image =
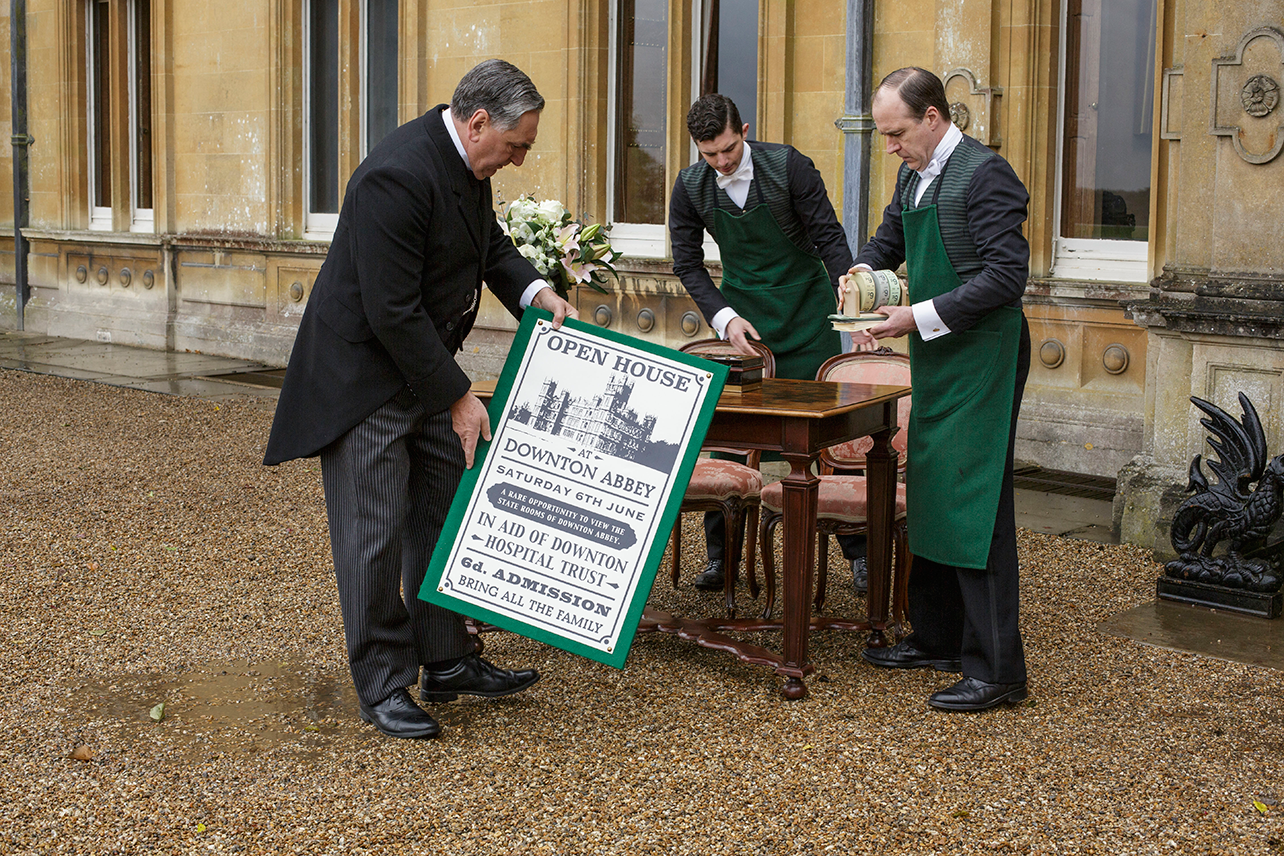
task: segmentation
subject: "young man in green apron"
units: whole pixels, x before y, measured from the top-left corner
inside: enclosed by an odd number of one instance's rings
[[[880,308],[887,321],[853,337],[858,342],[908,335],[914,395],[908,434],[906,481],[910,553],[909,616],[914,633],[891,648],[865,650],[864,657],[876,666],[963,672],[963,679],[929,697],[928,704],[943,710],[980,710],[1027,698],[1027,677],[1018,619],[1018,570],[1012,480],[1015,427],[1030,360],[1029,333],[1020,302],[1028,277],[1029,248],[1021,229],[1027,215],[1028,193],[1006,161],[952,125],[941,79],[924,69],[910,68],[888,74],[875,93],[871,114],[889,152],[902,158],[895,194],[873,239],[857,254],[857,268],[894,269],[906,263],[911,306]]]
[[[687,124],[702,160],[680,172],[671,195],[669,225],[675,272],[713,329],[742,353],[752,354],[745,338],[760,340],[774,352],[777,377],[813,380],[820,364],[841,351],[842,343],[827,318],[834,311],[838,279],[850,268],[852,254],[821,177],[810,159],[790,146],[746,140],[747,127],[732,100],[718,93],[700,97],[688,111]],[[709,565],[694,583],[698,589],[722,590],[725,525],[722,513],[707,513],[705,523]],[[704,266],[703,236],[707,230],[720,248],[723,273],[720,290]]]

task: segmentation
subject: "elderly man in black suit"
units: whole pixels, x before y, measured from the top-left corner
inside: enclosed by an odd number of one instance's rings
[[[971,711],[1020,702],[1027,697],[1027,673],[1018,621],[1018,565],[1013,499],[1013,456],[1017,417],[1030,362],[1030,339],[1021,303],[1028,276],[1029,248],[1021,227],[1027,216],[1028,193],[1006,160],[952,125],[942,81],[929,71],[911,67],[888,74],[876,91],[870,112],[889,152],[902,158],[894,194],[876,234],[857,255],[857,267],[890,270],[905,262],[912,306],[883,307],[887,321],[853,337],[857,342],[908,335],[914,393],[908,436],[906,479],[909,545],[914,565],[909,581],[909,615],[914,633],[891,648],[865,650],[864,657],[876,666],[963,672],[962,680],[929,696],[928,703],[937,709]]]
[[[460,615],[418,599],[419,589],[464,468],[471,467],[479,437],[491,437],[486,407],[470,392],[470,380],[454,359],[475,319],[483,281],[515,317],[529,304],[552,311],[555,327],[577,312],[545,283],[497,225],[489,178],[509,163],[520,166],[534,143],[544,100],[526,74],[502,60],[487,60],[464,75],[450,101],[395,130],[369,153],[349,182],[330,250],[313,287],[289,362],[265,456],[265,465],[319,455],[349,662],[364,719],[389,737],[432,738],[441,726],[411,698],[406,686],[419,681],[421,702],[450,701],[462,693],[495,698],[524,690],[540,678],[536,671],[500,669],[480,657]]]

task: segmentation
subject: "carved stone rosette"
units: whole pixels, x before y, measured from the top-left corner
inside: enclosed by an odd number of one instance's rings
[[[1284,31],[1268,26],[1249,31],[1241,39],[1234,54],[1212,60],[1211,134],[1230,138],[1237,155],[1250,164],[1265,164],[1274,159],[1284,147],[1284,122],[1276,109],[1280,99],[1280,80],[1284,75]]]

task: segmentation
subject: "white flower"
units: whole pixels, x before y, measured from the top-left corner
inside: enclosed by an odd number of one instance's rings
[[[560,223],[563,217],[567,212],[565,208],[559,200],[544,200],[539,203],[538,208],[538,213],[552,223]]]
[[[519,253],[531,262],[541,274],[548,274],[549,270],[548,262],[544,255],[538,247],[528,244],[524,244],[517,247]]]
[[[598,224],[586,226],[575,220],[559,200],[544,200],[537,202],[528,195],[507,204],[500,218],[500,223],[522,256],[531,262],[541,275],[549,278],[560,293],[564,292],[567,284],[586,284],[599,291],[606,291],[594,276],[604,270],[612,274],[611,261],[620,257],[611,247],[608,236],[609,228]]]
[[[516,222],[511,225],[511,236],[519,246],[532,244],[536,243],[536,234],[528,222]]]
[[[514,220],[525,221],[531,219],[535,212],[535,204],[530,198],[522,197],[510,204],[507,210],[507,215],[510,223]]]

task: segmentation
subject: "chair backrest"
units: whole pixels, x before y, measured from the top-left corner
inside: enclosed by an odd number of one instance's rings
[[[738,354],[731,342],[716,338],[711,338],[694,341],[682,346],[679,350],[685,353],[690,353],[703,356],[716,355],[731,355]],[[752,349],[763,359],[763,378],[775,378],[775,364],[773,352],[764,344],[751,340],[747,340]]]
[[[909,356],[893,352],[885,347],[871,352],[856,352],[841,354],[825,362],[817,372],[816,380],[903,386],[911,385]],[[822,471],[841,472],[863,471],[865,467],[865,456],[874,443],[868,436],[823,449],[820,459]],[[911,406],[911,396],[905,396],[898,401],[898,421],[899,429],[892,439],[892,445],[899,455],[898,469],[904,470],[906,457],[907,429]]]
[[[692,341],[681,347],[679,351],[703,356],[710,355],[730,355],[738,353],[729,341],[715,338]],[[748,339],[748,344],[763,360],[763,378],[775,378],[775,363],[773,353],[765,344]],[[706,451],[714,451],[748,456],[747,465],[758,468],[762,452],[755,450],[736,449],[728,447],[707,445],[702,448]]]

